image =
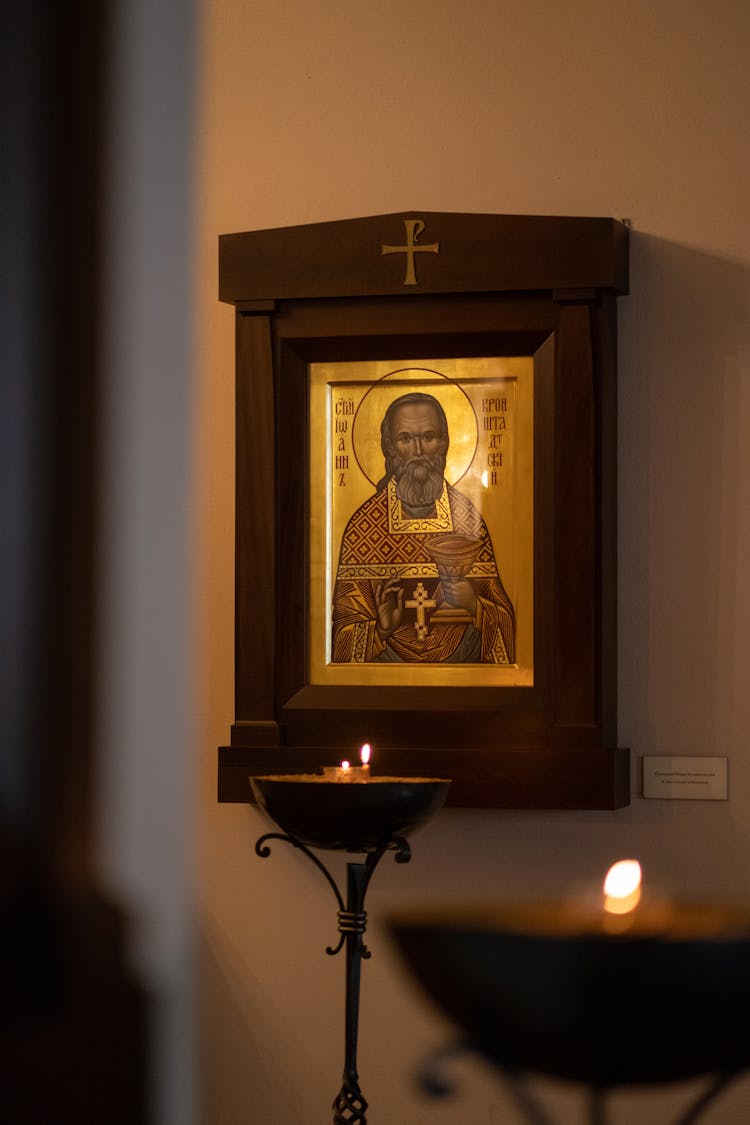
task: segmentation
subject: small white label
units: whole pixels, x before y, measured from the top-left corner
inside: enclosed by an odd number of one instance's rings
[[[707,800],[728,800],[727,757],[661,756],[643,756],[643,798]]]

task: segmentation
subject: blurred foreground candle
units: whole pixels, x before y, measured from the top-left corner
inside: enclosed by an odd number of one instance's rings
[[[589,1083],[600,1091],[607,1087],[678,1081],[711,1074],[717,1075],[716,1091],[732,1076],[750,1067],[750,903],[689,902],[655,892],[635,859],[615,863],[601,883],[556,900],[469,904],[394,916],[390,928],[413,976],[460,1027],[462,1035],[509,1075],[536,1072],[558,1078]],[[698,1114],[692,1110],[680,1122],[693,1124]]]
[[[638,861],[632,858],[616,861],[609,869],[596,899],[588,900],[593,928],[610,935],[630,934],[634,937],[649,934],[666,938],[676,935],[686,936],[686,928],[692,931],[694,926],[712,925],[713,908],[707,904],[678,903],[662,889],[649,886]],[[577,907],[571,902],[574,916]]]
[[[637,860],[627,859],[613,864],[608,871],[603,884],[604,900],[604,909],[608,914],[621,915],[627,914],[635,909],[641,898],[641,883],[642,879],[641,866]]]

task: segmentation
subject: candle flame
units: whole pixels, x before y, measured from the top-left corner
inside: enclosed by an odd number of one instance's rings
[[[351,768],[350,766],[350,762],[347,760],[343,760],[341,763],[341,769],[345,771],[347,771]]]
[[[641,898],[641,885],[642,875],[640,863],[636,860],[629,859],[619,861],[610,868],[605,878],[603,888],[605,897],[604,906],[605,911],[611,914],[625,914],[634,910]]]
[[[362,747],[360,753],[360,759],[363,765],[367,765],[369,763],[371,754],[371,747],[369,743],[365,743]]]

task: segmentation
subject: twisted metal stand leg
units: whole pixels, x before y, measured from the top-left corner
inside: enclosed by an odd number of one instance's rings
[[[483,1052],[468,1040],[461,1040],[432,1053],[424,1062],[419,1075],[420,1085],[425,1094],[434,1098],[442,1098],[455,1093],[454,1084],[444,1072],[446,1063],[455,1056],[466,1053],[483,1057]],[[528,1075],[509,1069],[499,1068],[500,1076],[520,1115],[528,1125],[552,1125],[552,1121],[538,1096],[527,1082]],[[709,1106],[740,1076],[746,1072],[746,1068],[741,1067],[710,1076],[705,1087],[687,1108],[678,1115],[673,1125],[695,1125]],[[587,1125],[606,1125],[607,1118],[606,1100],[611,1088],[588,1084],[584,1089]]]
[[[675,1125],[695,1125],[704,1112],[716,1099],[740,1074],[740,1069],[726,1072],[722,1072],[711,1077],[705,1089],[701,1091],[690,1105],[678,1115]],[[592,1087],[589,1091],[589,1125],[606,1125],[605,1099],[607,1092],[606,1088]]]
[[[326,947],[326,953],[333,956],[346,946],[345,1037],[345,1057],[342,1086],[333,1103],[333,1125],[366,1125],[368,1104],[360,1088],[357,1061],[361,966],[361,961],[371,956],[363,940],[367,924],[367,915],[364,908],[366,892],[374,870],[386,851],[394,850],[396,863],[407,863],[411,857],[410,845],[401,837],[393,838],[367,854],[365,862],[347,862],[347,896],[345,901],[335,881],[325,866],[312,851],[289,835],[278,833],[266,833],[255,844],[256,854],[264,858],[271,854],[267,842],[272,839],[290,843],[308,857],[322,873],[335,895],[338,905],[338,922],[339,940],[336,947]]]
[[[727,1087],[737,1078],[741,1071],[736,1070],[722,1072],[710,1078],[706,1087],[684,1111],[680,1113],[674,1125],[694,1125],[706,1110]],[[599,1087],[592,1087],[589,1091],[589,1125],[606,1125],[605,1100],[607,1089]]]

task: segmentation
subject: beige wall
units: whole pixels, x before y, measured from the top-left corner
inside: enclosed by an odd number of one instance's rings
[[[474,1065],[456,1064],[458,1097],[435,1106],[416,1097],[411,1076],[427,1050],[446,1041],[446,1027],[411,990],[377,925],[388,907],[429,899],[461,900],[471,885],[482,896],[544,895],[596,880],[614,857],[640,855],[652,885],[686,896],[750,895],[750,411],[748,161],[747,124],[750,11],[744,2],[586,2],[288,0],[275,3],[205,0],[202,10],[202,76],[199,100],[196,463],[197,612],[199,617],[199,915],[203,1007],[200,1019],[205,1125],[314,1125],[328,1120],[342,1065],[342,963],[323,955],[336,927],[330,890],[301,857],[280,848],[264,863],[251,850],[264,825],[255,809],[215,804],[216,746],[226,740],[233,715],[233,311],[217,302],[217,235],[228,232],[406,210],[626,216],[633,220],[631,296],[620,301],[619,742],[635,754],[727,754],[730,765],[729,803],[642,801],[616,813],[518,813],[448,809],[414,840],[414,860],[407,869],[384,863],[369,896],[373,957],[364,970],[360,1065],[373,1124],[497,1122],[507,1099],[495,1078]],[[662,1122],[685,1092],[621,1098],[616,1121]],[[750,1083],[744,1083],[718,1105],[707,1121],[736,1125],[750,1119]],[[575,1094],[548,1089],[564,1122],[581,1121]]]

